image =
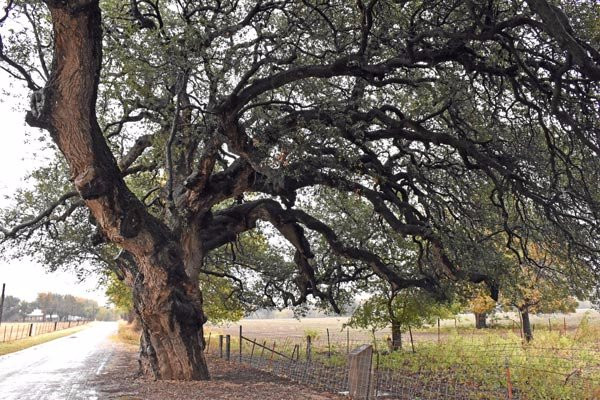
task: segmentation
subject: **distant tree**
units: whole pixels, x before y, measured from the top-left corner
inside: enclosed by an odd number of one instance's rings
[[[475,321],[477,329],[487,328],[487,323],[486,319],[488,314],[494,309],[497,303],[494,299],[492,299],[486,291],[479,288],[475,293],[474,297],[471,298],[468,303],[470,311],[475,315]]]
[[[122,316],[130,323],[134,322],[136,314],[134,310],[133,299],[131,288],[113,272],[110,272],[105,283],[106,284],[105,293],[108,299],[119,311]]]
[[[9,296],[5,296],[2,317],[3,322],[20,319],[26,314],[30,312],[29,307],[27,302],[23,301],[16,297],[8,295]]]
[[[502,303],[509,308],[514,308],[519,312],[522,323],[524,337],[528,342],[533,340],[533,333],[530,321],[530,314],[559,312],[564,313],[575,312],[578,303],[571,290],[564,280],[543,270],[537,269],[531,267],[521,266],[519,273],[512,285],[504,285],[501,294]]]
[[[357,329],[368,329],[373,333],[390,326],[392,336],[391,340],[392,350],[402,349],[402,330],[411,327],[418,328],[424,325],[433,323],[439,318],[444,318],[454,314],[450,305],[434,298],[428,293],[422,290],[414,289],[408,289],[400,291],[393,291],[388,287],[380,287],[372,291],[373,295],[359,305],[354,312],[345,326]]]
[[[99,308],[96,314],[96,320],[101,321],[114,321],[118,319],[119,317],[119,310],[114,308],[103,307],[99,307]]]
[[[44,313],[44,316],[53,315],[57,315],[60,320],[66,320],[69,316],[90,319],[94,319],[99,308],[99,307],[96,301],[84,298],[47,292],[38,293],[36,300],[32,304]]]
[[[59,306],[59,295],[52,293],[48,292],[38,293],[38,294],[34,302],[35,306],[43,312],[44,316],[44,321],[47,316],[51,316],[55,314]]]

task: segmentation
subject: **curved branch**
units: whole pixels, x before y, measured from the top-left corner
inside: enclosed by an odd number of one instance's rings
[[[568,52],[572,56],[575,63],[578,64],[584,74],[591,79],[600,80],[600,54],[595,50],[588,46],[584,47],[574,36],[573,30],[569,23],[568,19],[561,10],[556,7],[551,5],[544,0],[526,0],[531,9],[540,16],[544,23],[543,28],[554,40],[556,40],[563,50]],[[596,60],[594,60],[586,54],[592,50]]]
[[[2,239],[13,238],[22,230],[33,226],[37,224],[45,218],[50,217],[56,208],[65,204],[67,200],[79,196],[79,193],[75,191],[72,191],[64,194],[55,201],[50,204],[49,206],[36,216],[30,220],[21,223],[17,225],[10,229],[0,227],[0,232],[2,232],[4,236]]]

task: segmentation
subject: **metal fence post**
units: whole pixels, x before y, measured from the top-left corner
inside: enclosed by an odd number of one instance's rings
[[[225,338],[225,348],[226,360],[229,361],[230,361],[230,353],[231,337],[228,333]]]
[[[346,343],[347,341],[347,354],[349,354],[350,350],[350,341],[349,328],[347,328]]]
[[[507,384],[507,399],[512,400],[513,399],[513,395],[511,377],[508,359],[506,356],[505,361],[506,374]]]
[[[223,358],[223,335],[219,335],[219,357],[222,358]]]
[[[273,345],[273,347],[271,352],[271,356],[269,362],[269,369],[273,370],[272,369],[273,364],[273,360],[275,352],[276,343],[274,340]]]
[[[332,357],[331,356],[331,347],[330,338],[329,329],[327,328],[326,330],[327,334],[328,350],[328,358]]]
[[[250,357],[250,364],[252,363],[253,355],[256,343],[256,338],[255,338],[252,345]]]

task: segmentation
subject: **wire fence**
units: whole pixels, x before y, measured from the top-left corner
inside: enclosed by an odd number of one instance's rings
[[[77,321],[49,322],[19,323],[3,323],[0,327],[0,343],[8,342],[23,339],[34,336],[66,329],[88,323],[90,321],[84,320],[79,320]]]
[[[600,351],[594,347],[584,348],[536,347],[515,343],[476,345],[467,343],[462,347],[452,347],[453,343],[422,343],[416,347],[405,346],[405,350],[391,351],[386,340],[376,340],[366,344],[364,340],[354,340],[348,335],[322,335],[322,339],[294,336],[270,338],[249,338],[240,327],[237,334],[224,335],[219,332],[208,332],[206,351],[233,362],[241,362],[261,370],[330,392],[348,394],[358,399],[600,399]]]

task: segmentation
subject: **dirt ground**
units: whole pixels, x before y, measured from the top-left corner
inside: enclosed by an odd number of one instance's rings
[[[348,399],[343,396],[319,391],[297,384],[292,381],[233,362],[228,362],[209,356],[208,360],[212,380],[204,382],[153,381],[137,377],[137,348],[125,345],[119,345],[119,349],[108,365],[104,368],[104,372],[97,376],[97,382],[91,382],[96,388],[100,399],[132,400],[223,399],[297,400],[301,399],[314,400]]]

